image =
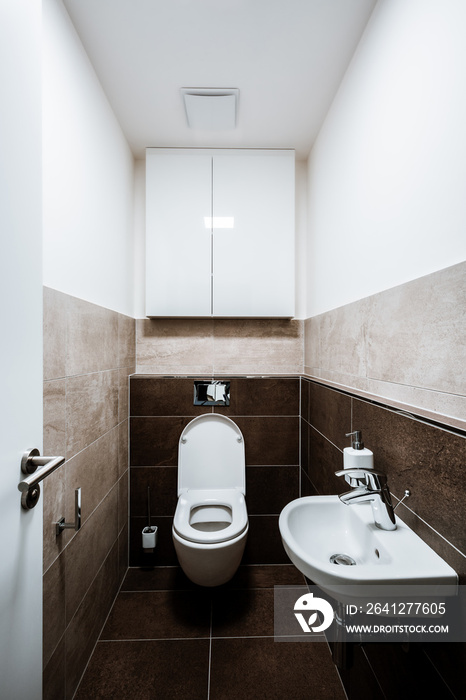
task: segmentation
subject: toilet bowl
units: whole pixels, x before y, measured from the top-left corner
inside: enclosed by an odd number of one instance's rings
[[[218,586],[230,580],[239,566],[245,547],[248,530],[248,519],[245,498],[245,460],[244,439],[238,426],[230,419],[222,415],[210,413],[194,418],[185,428],[180,436],[178,456],[178,500],[173,522],[172,535],[177,556],[181,567],[190,580],[202,586]]]

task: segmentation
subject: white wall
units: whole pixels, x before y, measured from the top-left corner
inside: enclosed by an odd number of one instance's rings
[[[466,3],[462,0],[379,0],[309,158],[308,177],[309,189],[307,316],[312,316],[466,260],[466,199],[464,189],[466,178],[466,43],[463,36],[466,23]]]
[[[129,315],[134,313],[133,226],[133,158],[129,147],[61,0],[43,0],[43,159],[44,285]]]

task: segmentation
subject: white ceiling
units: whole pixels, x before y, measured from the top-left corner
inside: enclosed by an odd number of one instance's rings
[[[377,0],[63,0],[135,156],[143,159],[146,146],[294,148],[299,159],[307,157]],[[181,87],[223,88],[240,88],[237,128],[233,131],[215,132],[198,131],[188,128],[180,91]]]

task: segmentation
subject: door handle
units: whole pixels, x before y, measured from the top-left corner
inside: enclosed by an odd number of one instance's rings
[[[39,483],[66,462],[64,456],[40,456],[40,451],[36,448],[32,448],[23,453],[21,461],[21,469],[23,473],[27,475],[18,485],[18,490],[22,493],[21,500],[22,507],[27,510],[34,508],[38,501],[40,496],[40,488]],[[43,468],[38,470],[39,466]]]

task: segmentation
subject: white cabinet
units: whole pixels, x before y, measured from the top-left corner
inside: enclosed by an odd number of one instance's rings
[[[152,148],[146,150],[146,316],[290,317],[294,315],[295,284],[294,279],[294,150],[219,150],[160,149]]]

